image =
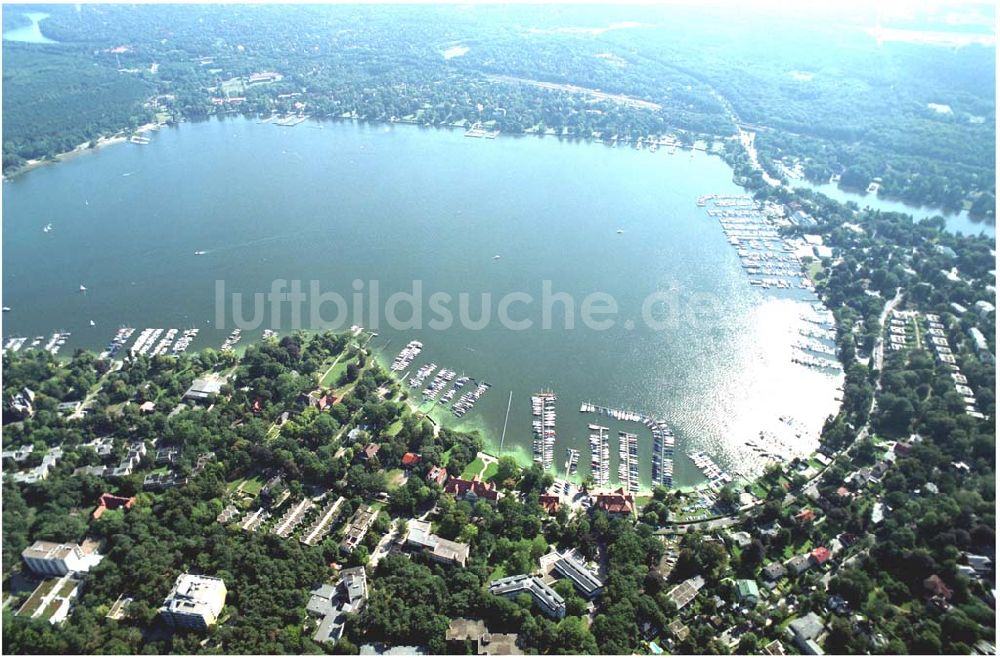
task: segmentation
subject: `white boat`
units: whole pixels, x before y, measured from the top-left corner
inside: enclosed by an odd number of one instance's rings
[[[86,292],[87,290],[87,289],[82,283],[79,287],[79,291],[82,292]]]
[[[617,234],[623,234],[624,232],[624,230],[620,228],[618,229],[617,230]]]
[[[207,252],[203,250],[199,250],[194,252],[194,255],[198,256],[203,255],[205,255]]]
[[[92,320],[90,320],[89,323],[90,326],[94,326],[97,324]]]
[[[12,310],[11,307],[5,306],[2,307],[2,312],[9,312]]]

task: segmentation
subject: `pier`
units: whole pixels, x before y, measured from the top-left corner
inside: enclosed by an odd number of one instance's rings
[[[533,461],[541,464],[544,470],[551,469],[554,456],[554,447],[556,436],[555,428],[556,416],[555,407],[556,395],[551,392],[541,392],[531,397],[532,408],[533,452]]]

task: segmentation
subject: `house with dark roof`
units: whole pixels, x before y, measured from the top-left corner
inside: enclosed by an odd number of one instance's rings
[[[603,589],[603,583],[598,576],[589,569],[571,552],[566,552],[554,563],[554,570],[560,575],[568,579],[586,599],[591,600],[597,597]]]
[[[812,567],[813,563],[808,554],[807,554],[793,556],[792,558],[785,562],[787,573],[792,576],[798,576]]]
[[[763,568],[762,572],[765,578],[770,581],[776,581],[785,576],[787,572],[786,566],[778,562],[774,562],[769,564]]]
[[[531,575],[522,574],[499,579],[492,582],[489,587],[489,593],[511,599],[515,599],[522,593],[528,593],[532,598],[533,603],[545,614],[556,619],[562,619],[566,613],[566,607],[564,599],[543,581],[540,577]]]
[[[559,496],[544,494],[539,495],[539,503],[544,510],[551,516],[559,512],[560,505],[560,500]]]
[[[451,477],[445,486],[444,491],[449,494],[454,495],[457,500],[470,500],[471,503],[481,499],[494,503],[498,501],[500,494],[494,484],[480,480],[478,475],[471,480],[467,480]]]
[[[631,493],[627,493],[624,488],[620,488],[615,491],[608,493],[600,493],[596,496],[593,509],[602,510],[608,514],[614,516],[630,516],[635,514],[635,497]]]

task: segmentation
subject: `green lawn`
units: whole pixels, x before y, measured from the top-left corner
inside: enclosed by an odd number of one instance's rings
[[[486,468],[482,476],[484,480],[490,480],[498,473],[499,467],[497,462],[491,462]]]
[[[399,488],[401,479],[404,473],[403,469],[392,469],[386,473],[387,488],[390,492],[398,488]]]
[[[480,474],[483,471],[485,464],[478,456],[475,460],[468,465],[461,475],[461,479],[471,479],[475,476]]]
[[[252,479],[246,480],[243,486],[243,491],[251,495],[255,496],[260,493],[264,483],[259,478],[259,476],[254,476]]]
[[[348,359],[340,359],[339,356],[337,361],[333,363],[320,379],[319,385],[323,387],[330,387],[335,385],[340,379],[346,371],[348,366],[352,361]]]

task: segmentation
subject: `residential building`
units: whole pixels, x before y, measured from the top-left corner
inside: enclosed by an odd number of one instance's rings
[[[159,611],[165,622],[171,626],[198,629],[206,629],[216,623],[225,603],[227,590],[223,579],[203,575],[181,574],[178,578]]]
[[[667,597],[673,602],[678,610],[682,609],[690,603],[705,584],[704,578],[699,575],[688,579],[673,588],[667,593]]]
[[[14,615],[21,617],[34,618],[40,618],[52,624],[59,624],[68,617],[72,601],[79,594],[80,582],[69,573],[58,578],[50,578],[41,582]]]
[[[33,545],[23,550],[21,555],[28,567],[36,574],[51,576],[63,576],[71,572],[81,572],[88,571],[90,567],[80,546],[74,543],[68,543],[64,544],[45,541],[36,541]]]
[[[556,495],[542,494],[539,497],[539,503],[548,515],[552,516],[558,513],[560,506],[560,497]]]
[[[485,500],[492,503],[497,502],[500,496],[499,492],[494,484],[480,480],[478,475],[471,480],[450,477],[444,489],[445,493],[454,495],[457,500],[468,500],[473,503],[479,500]]]
[[[807,615],[793,620],[789,625],[786,632],[791,640],[801,649],[803,653],[811,655],[823,655],[823,651],[816,642],[823,630],[823,621],[819,616],[812,612]]]
[[[814,549],[810,552],[810,558],[816,566],[821,566],[829,560],[832,554],[828,548],[821,546]]]
[[[448,478],[447,470],[438,466],[432,466],[427,476],[428,482],[435,482],[443,487]]]
[[[790,559],[785,563],[787,573],[792,576],[797,576],[803,573],[812,567],[813,563],[807,553],[802,555],[797,555]]]
[[[763,568],[762,572],[766,579],[770,581],[776,581],[784,577],[787,573],[786,566],[778,562],[774,562]]]
[[[587,568],[585,564],[570,552],[566,552],[554,564],[555,571],[572,582],[576,589],[588,600],[592,600],[600,594],[603,588],[603,583],[597,575]]]
[[[368,599],[367,576],[364,567],[342,569],[339,582],[335,585],[325,584],[313,591],[307,605],[307,612],[323,618],[312,638],[318,642],[335,642],[342,637],[347,613],[358,614],[364,607]]]
[[[442,563],[459,565],[464,567],[469,556],[470,546],[466,544],[445,539],[430,533],[430,524],[418,521],[410,521],[408,525],[408,533],[405,541],[407,546],[421,550],[433,560]]]
[[[340,546],[341,550],[348,553],[352,552],[360,545],[377,516],[377,511],[366,504],[362,504],[355,513],[349,524],[346,535]]]
[[[523,651],[517,646],[518,635],[512,634],[490,633],[483,620],[475,620],[460,618],[451,621],[445,636],[446,641],[453,650],[462,654],[466,653],[467,643],[472,645],[473,655],[522,655]]]
[[[631,493],[627,493],[623,487],[617,490],[609,493],[601,493],[597,494],[594,505],[594,509],[602,510],[612,516],[630,516],[635,514],[635,497]]]
[[[513,599],[523,593],[527,593],[531,595],[533,602],[543,613],[553,618],[562,619],[566,613],[566,606],[563,598],[537,576],[523,574],[499,579],[492,582],[489,587],[490,593],[495,595]]]
[[[100,496],[98,505],[92,514],[92,518],[96,520],[100,518],[106,510],[124,509],[126,511],[131,509],[135,502],[135,497],[124,497],[113,495],[109,493],[105,493]]]
[[[737,591],[740,601],[754,607],[758,602],[760,598],[758,584],[753,580],[746,579],[736,580],[736,585]]]

